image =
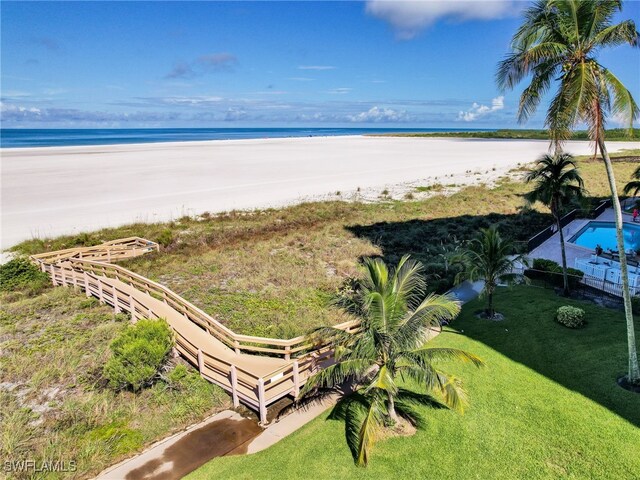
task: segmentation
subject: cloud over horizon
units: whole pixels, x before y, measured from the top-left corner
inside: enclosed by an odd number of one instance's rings
[[[408,40],[413,38],[425,29],[442,19],[446,19],[460,22],[472,20],[489,20],[502,18],[510,15],[518,11],[515,0],[432,0],[428,1],[394,0],[368,0],[364,11],[370,15],[380,19],[390,24],[399,39]]]
[[[492,99],[492,103],[490,107],[488,106],[479,104],[476,102],[473,103],[471,108],[467,111],[460,111],[458,115],[458,120],[469,122],[473,121],[497,111],[504,109],[504,96],[499,96]]]

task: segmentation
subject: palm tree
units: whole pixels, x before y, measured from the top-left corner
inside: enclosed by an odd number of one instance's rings
[[[564,295],[569,295],[569,285],[567,271],[565,245],[561,222],[561,214],[567,205],[581,200],[584,196],[583,180],[571,155],[563,153],[554,156],[544,155],[538,159],[536,166],[528,172],[525,178],[527,183],[535,182],[535,188],[524,196],[529,205],[540,202],[549,208],[553,216],[560,235],[563,277]]]
[[[475,281],[484,280],[483,295],[487,297],[486,317],[491,319],[495,318],[496,313],[493,306],[493,297],[499,283],[511,283],[521,276],[512,272],[519,263],[526,264],[526,260],[520,255],[510,255],[514,250],[513,244],[502,238],[495,226],[485,229],[481,229],[479,235],[470,242],[466,250],[458,260],[465,267],[456,277],[456,284],[466,280]]]
[[[425,346],[433,329],[456,317],[460,309],[459,304],[446,295],[425,294],[426,285],[421,263],[404,256],[395,269],[390,270],[381,259],[368,259],[364,261],[365,277],[358,283],[354,300],[361,313],[361,326],[357,331],[350,333],[330,327],[319,330],[317,334],[321,340],[328,343],[335,349],[335,364],[320,371],[309,379],[301,392],[302,397],[313,398],[313,394],[323,390],[336,388],[349,379],[355,385],[354,392],[344,400],[346,439],[357,466],[367,465],[370,450],[381,428],[393,426],[401,418],[419,427],[423,421],[417,405],[433,405],[434,399],[429,395],[412,392],[401,387],[400,380],[413,380],[426,387],[427,393],[436,393],[445,405],[461,411],[467,398],[460,380],[441,371],[433,364],[439,360],[456,359],[471,362],[478,367],[483,362],[473,354],[450,348],[430,348]]]
[[[640,36],[632,19],[613,24],[613,16],[623,8],[621,0],[540,0],[525,10],[523,23],[512,38],[511,51],[498,67],[497,80],[501,89],[512,89],[527,77],[531,81],[520,96],[518,120],[523,123],[535,112],[542,99],[554,83],[559,85],[548,107],[545,125],[548,129],[554,146],[560,150],[564,141],[570,138],[572,130],[584,122],[588,127],[590,138],[601,152],[611,192],[615,216],[618,250],[624,252],[621,209],[613,169],[605,144],[605,124],[608,117],[614,115],[625,122],[631,131],[640,111],[630,92],[615,75],[596,60],[597,53],[604,48],[623,45],[638,46]],[[626,258],[621,254],[620,263],[627,330],[629,361],[627,381],[640,384],[640,368],[638,360],[628,279]]]
[[[626,195],[637,196],[640,191],[640,166],[632,173],[632,181],[628,182],[625,186],[623,190],[623,194]]]

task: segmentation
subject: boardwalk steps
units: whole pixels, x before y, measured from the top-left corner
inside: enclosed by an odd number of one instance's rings
[[[138,237],[130,237],[95,246],[69,249],[35,255],[30,258],[41,270],[49,274],[54,285],[71,287],[84,291],[87,297],[95,297],[102,303],[112,306],[116,312],[129,312],[133,321],[143,318],[164,318],[174,331],[176,351],[196,367],[204,378],[218,385],[231,394],[235,407],[241,402],[259,413],[261,422],[266,423],[268,406],[288,394],[295,398],[310,375],[331,361],[332,353],[325,345],[312,345],[305,336],[288,339],[278,339],[237,334],[166,287],[111,262],[132,258],[159,250],[158,244]],[[351,321],[335,326],[349,332],[359,328],[359,322]]]

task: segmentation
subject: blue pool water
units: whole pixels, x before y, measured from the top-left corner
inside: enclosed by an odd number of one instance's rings
[[[601,222],[591,221],[571,238],[568,242],[594,250],[598,244],[603,248],[605,252],[609,249],[617,250],[615,231],[615,224],[612,222]],[[625,223],[623,227],[624,237],[625,251],[632,249],[636,251],[640,250],[640,225],[636,225]]]

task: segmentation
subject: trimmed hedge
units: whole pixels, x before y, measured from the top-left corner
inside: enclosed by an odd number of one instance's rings
[[[586,323],[584,319],[585,312],[581,309],[576,307],[570,306],[563,306],[559,307],[556,313],[556,321],[561,324],[569,328],[573,329],[582,327]]]
[[[112,356],[105,365],[103,372],[111,387],[116,390],[127,389],[137,391],[144,387],[152,384],[166,360],[173,345],[172,333],[166,322],[162,319],[156,320],[143,319],[134,324],[127,327],[110,345]]]
[[[557,262],[546,259],[537,258],[533,260],[532,268],[525,271],[525,274],[528,278],[542,280],[547,282],[555,286],[562,287],[563,283],[562,267]],[[580,282],[585,273],[580,270],[570,267],[566,269],[569,277],[569,284],[570,288],[575,288]]]

